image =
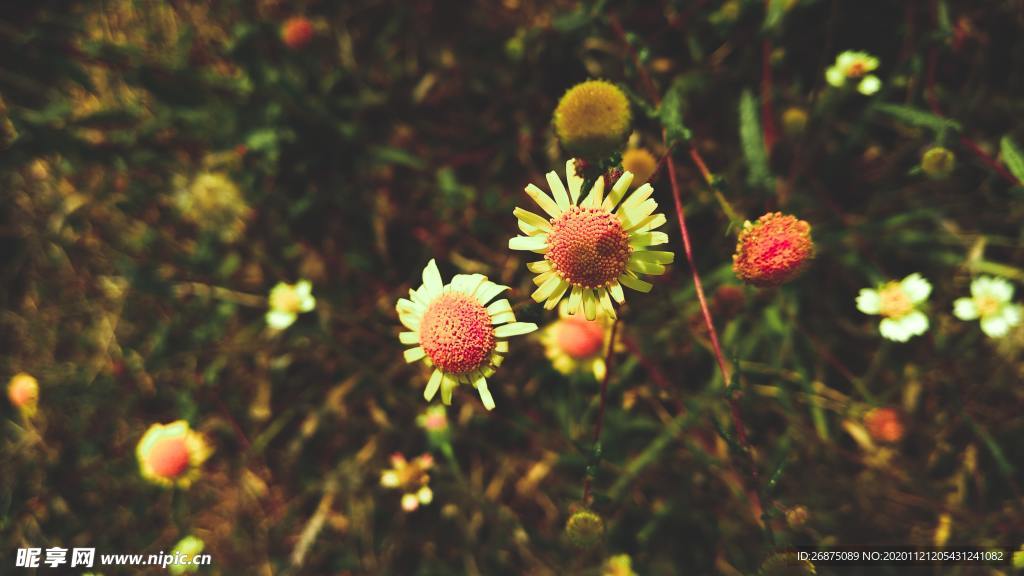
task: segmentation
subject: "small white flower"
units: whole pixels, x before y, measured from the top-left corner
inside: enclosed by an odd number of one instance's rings
[[[932,288],[930,283],[915,272],[900,281],[891,281],[877,289],[863,288],[856,299],[857,309],[866,314],[885,316],[879,326],[881,335],[888,339],[899,342],[905,342],[914,336],[920,335],[927,331],[929,324],[928,318],[918,307],[927,301]]]
[[[311,311],[315,308],[316,301],[311,292],[312,286],[308,280],[301,280],[293,285],[281,282],[274,286],[268,298],[270,308],[265,317],[267,324],[274,329],[282,330],[287,328],[296,321],[298,314]]]
[[[1010,329],[1020,323],[1024,314],[1021,305],[1012,303],[1014,288],[1009,282],[1001,278],[982,276],[973,281],[970,288],[971,298],[959,298],[954,303],[954,315],[961,320],[968,321],[980,319],[981,329],[988,337],[999,338],[1006,335]]]

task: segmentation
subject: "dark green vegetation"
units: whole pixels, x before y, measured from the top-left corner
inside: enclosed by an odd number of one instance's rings
[[[40,382],[39,412],[28,421],[4,402],[0,456],[0,572],[9,573],[17,547],[91,546],[99,553],[167,551],[187,533],[201,537],[218,574],[598,574],[606,557],[627,553],[637,574],[753,574],[774,548],[798,544],[1022,545],[1024,526],[1024,325],[996,340],[951,313],[976,275],[1003,276],[1024,292],[1024,8],[1010,0],[537,2],[530,0],[87,2],[39,0],[0,7],[0,379],[28,371]],[[448,414],[451,435],[430,440],[418,424],[427,372],[403,362],[395,304],[434,257],[444,273],[479,272],[510,286],[518,320],[544,325],[557,317],[533,303],[525,255],[507,249],[517,205],[534,209],[521,189],[566,162],[551,129],[552,111],[565,90],[588,77],[605,78],[628,90],[638,144],[663,159],[671,146],[694,252],[733,381],[727,393],[712,353],[676,222],[666,161],[652,181],[677,260],[649,294],[627,294],[599,451],[591,443],[600,386],[586,375],[568,379],[552,369],[537,339],[521,337],[489,385],[498,407],[486,413],[472,390],[461,387]],[[739,225],[775,209],[811,222],[818,257],[801,277],[777,289],[740,288],[730,266]],[[214,451],[190,490],[163,490],[141,480],[135,446],[149,424],[179,419],[205,434]],[[902,344],[882,339],[877,318],[856,311],[857,291],[915,272],[930,280],[929,331]],[[379,486],[391,453],[434,453],[432,504],[403,513],[400,492]],[[318,307],[276,334],[264,322],[267,295],[276,282],[312,281]],[[870,96],[828,86],[824,72],[845,49],[877,55],[882,89]],[[594,509],[607,525],[603,540],[584,553],[571,546],[562,529],[580,499],[590,469]],[[863,416],[877,406],[897,408],[903,431],[897,441],[870,440]],[[314,24],[309,44],[290,49],[280,37],[285,19],[302,13]],[[953,172],[920,168],[923,152],[939,144],[955,153]],[[201,174],[220,174],[232,182],[205,196],[194,185]],[[753,450],[742,450],[727,400],[732,394]],[[692,157],[706,161],[712,189]]]

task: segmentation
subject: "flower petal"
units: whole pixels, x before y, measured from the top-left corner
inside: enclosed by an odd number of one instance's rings
[[[569,194],[572,204],[577,204],[584,181],[584,179],[577,174],[574,159],[569,159],[566,163],[566,181],[568,185]]]
[[[643,250],[634,252],[634,256],[639,260],[647,262],[662,264],[668,264],[674,262],[674,253],[669,251],[648,251]]]
[[[528,184],[525,189],[526,193],[548,214],[553,218],[558,217],[562,212],[554,200],[539,188],[533,184]]]
[[[537,325],[533,323],[515,322],[514,323],[506,324],[495,328],[494,332],[495,338],[506,338],[529,333],[537,330]]]
[[[619,178],[614,184],[610,192],[601,205],[603,209],[610,212],[613,211],[628,189],[633,180],[634,175],[627,170]]]
[[[423,286],[427,288],[427,296],[433,298],[440,294],[443,288],[443,282],[436,264],[435,260],[432,258],[422,272]]]
[[[613,299],[620,304],[624,303],[624,293],[621,285],[618,281],[614,281],[608,285],[608,291]]]
[[[966,321],[974,320],[978,318],[978,311],[975,301],[971,298],[964,297],[954,301],[954,308],[953,313],[958,319]]]
[[[584,200],[580,204],[580,206],[587,207],[596,207],[600,206],[602,201],[604,188],[604,176],[599,176],[593,185],[590,191]]]
[[[414,344],[418,344],[420,341],[420,337],[418,332],[414,331],[412,332],[401,332],[399,335],[399,339],[402,344],[410,345]]]
[[[541,253],[547,252],[548,239],[546,235],[537,235],[535,236],[517,236],[510,239],[508,243],[509,249],[518,250],[526,250]]]
[[[980,322],[982,331],[991,338],[1000,338],[1006,335],[1009,330],[1010,326],[1006,321],[1003,316],[999,315],[982,318],[981,323]]]
[[[636,275],[630,274],[623,274],[618,279],[621,284],[634,290],[645,293],[649,292],[653,288],[653,284],[640,279]]]
[[[412,363],[424,358],[426,354],[424,349],[418,346],[404,350],[404,358],[407,363]]]
[[[534,273],[538,274],[550,271],[552,267],[551,263],[547,260],[541,260],[533,262],[527,264],[527,269]]]
[[[878,291],[873,289],[866,288],[861,289],[856,299],[856,306],[858,310],[865,314],[876,315],[880,313],[880,296]]]
[[[571,285],[567,282],[563,280],[555,290],[555,291],[551,293],[544,305],[544,309],[550,310],[554,308],[562,298],[566,291]]]
[[[440,386],[443,405],[451,405],[452,395],[454,389],[458,384],[457,380],[452,374],[443,373]]]
[[[918,273],[913,273],[902,280],[900,284],[906,294],[914,304],[922,303],[927,300],[932,289],[931,284]]]
[[[502,292],[510,288],[507,286],[501,285],[488,281],[486,281],[477,288],[474,295],[479,303],[485,306],[495,297]]]
[[[630,246],[636,248],[640,248],[668,243],[669,239],[667,233],[656,231],[651,232],[635,233],[630,235],[629,240]]]
[[[545,232],[551,232],[551,226],[549,221],[541,216],[533,212],[517,207],[513,212],[516,217],[521,221],[526,223],[535,228]]]
[[[286,312],[271,310],[266,313],[265,320],[270,327],[280,330],[288,328],[298,318],[295,314]]]
[[[569,196],[563,184],[555,171],[551,171],[546,174],[547,182],[557,205],[561,212],[569,209],[570,205]]]
[[[438,391],[440,387],[443,378],[443,374],[441,370],[435,369],[432,374],[424,391],[424,400],[431,401]]]
[[[473,386],[476,388],[485,407],[489,411],[494,409],[495,405],[493,398],[491,395],[487,385],[486,379],[482,374],[473,382]]]

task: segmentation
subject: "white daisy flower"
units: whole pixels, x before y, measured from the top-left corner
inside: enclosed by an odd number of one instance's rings
[[[301,280],[293,285],[281,282],[274,286],[269,295],[269,309],[265,316],[267,324],[274,329],[282,330],[287,328],[296,321],[298,314],[311,311],[315,308],[316,302],[315,297],[311,294],[312,286],[308,280]]]
[[[927,301],[932,288],[930,283],[917,273],[913,273],[900,281],[891,281],[876,289],[863,288],[856,299],[857,309],[866,314],[879,315],[884,317],[880,324],[880,332],[883,337],[898,342],[904,342],[927,331],[929,324],[928,318],[918,307]]]
[[[973,281],[970,288],[971,297],[957,299],[954,303],[954,315],[961,320],[968,321],[980,319],[981,329],[988,337],[999,338],[1006,335],[1011,328],[1019,324],[1024,316],[1021,305],[1012,303],[1014,288],[1010,282],[1001,278],[982,276]]]

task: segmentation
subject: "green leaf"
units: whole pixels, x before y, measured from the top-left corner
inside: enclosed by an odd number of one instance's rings
[[[1009,170],[1020,182],[1024,183],[1024,153],[1018,145],[1008,136],[1004,136],[1000,142],[1000,148],[1003,161]]]
[[[373,149],[371,153],[374,160],[383,164],[392,164],[401,165],[416,170],[420,170],[424,168],[425,164],[421,159],[410,153],[399,148],[382,146]]]
[[[744,90],[741,96],[739,106],[739,118],[740,138],[745,159],[747,163],[747,185],[754,187],[767,188],[771,187],[771,175],[757,108],[757,102],[750,90]]]
[[[660,120],[667,133],[667,140],[669,145],[679,142],[687,142],[691,137],[691,132],[685,125],[683,119],[686,104],[685,95],[690,87],[690,83],[679,77],[671,86],[664,96],[659,109]]]
[[[912,125],[931,129],[937,132],[941,132],[949,130],[961,130],[961,125],[956,121],[922,110],[910,106],[881,103],[874,106],[874,109],[884,113],[904,122]]]
[[[781,25],[786,9],[787,2],[783,0],[769,0],[762,29],[766,31],[775,31]]]

